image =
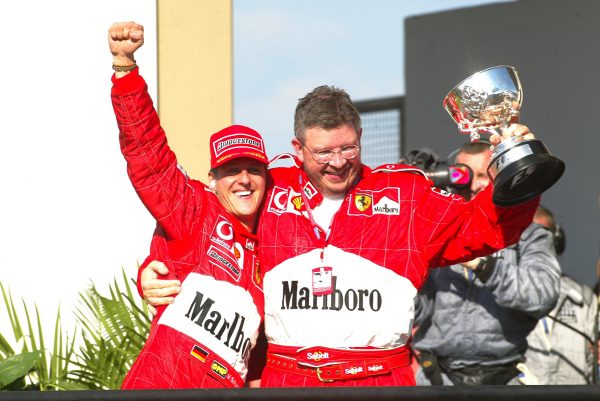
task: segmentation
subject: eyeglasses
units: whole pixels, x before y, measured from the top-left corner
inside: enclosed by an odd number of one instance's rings
[[[360,152],[360,145],[351,145],[345,146],[339,151],[335,151],[328,149],[322,150],[318,152],[314,152],[310,150],[305,144],[301,145],[306,148],[311,154],[313,158],[317,163],[322,164],[327,164],[333,161],[336,154],[340,154],[342,158],[347,160],[354,159]]]

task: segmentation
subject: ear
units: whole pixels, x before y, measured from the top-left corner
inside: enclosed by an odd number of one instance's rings
[[[300,160],[303,164],[304,160],[302,149],[302,145],[300,141],[297,138],[293,138],[291,142],[292,145],[295,151],[295,153],[299,160]]]
[[[360,144],[360,142],[363,130],[361,127],[357,132],[357,136]]]
[[[209,183],[209,187],[214,190],[216,186],[216,178],[211,170],[210,172],[209,170],[208,177]]]

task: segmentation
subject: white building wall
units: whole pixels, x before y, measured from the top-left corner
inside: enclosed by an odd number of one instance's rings
[[[0,5],[0,183],[0,282],[11,291],[17,302],[22,297],[29,303],[36,303],[40,311],[45,332],[51,336],[59,303],[65,327],[71,327],[74,320],[72,311],[79,293],[92,281],[102,290],[123,268],[134,277],[137,266],[147,254],[154,221],[139,200],[127,178],[125,163],[119,148],[117,127],[110,101],[111,56],[107,42],[107,30],[113,21],[134,20],[146,25],[146,43],[136,56],[152,95],[156,100],[156,2],[152,0],[1,0]],[[0,333],[12,340],[12,333],[0,298]]]

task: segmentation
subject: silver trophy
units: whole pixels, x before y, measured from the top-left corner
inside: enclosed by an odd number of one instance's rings
[[[496,66],[476,73],[463,81],[448,93],[443,102],[445,108],[456,123],[462,133],[469,133],[472,141],[480,140],[480,133],[499,133],[510,125],[512,116],[518,116],[523,97],[521,85],[516,69],[510,66]],[[540,140],[528,140],[518,137],[514,137],[509,140],[505,140],[493,149],[488,174],[494,183],[493,200],[497,205],[506,206],[517,204],[530,199],[550,188],[563,174],[565,167],[564,162],[552,155]]]

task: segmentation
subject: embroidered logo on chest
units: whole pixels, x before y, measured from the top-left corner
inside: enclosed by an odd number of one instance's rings
[[[400,215],[400,195],[398,187],[388,187],[378,191],[370,191],[357,189],[353,195],[353,201],[349,203],[348,215],[354,215],[372,216],[375,215]]]
[[[210,236],[211,241],[229,250],[233,250],[234,242],[234,238],[233,227],[227,219],[221,215],[219,215]]]
[[[225,251],[220,248],[211,245],[207,251],[208,261],[214,266],[225,271],[229,275],[237,282],[239,282],[241,277],[241,270],[238,264],[238,260],[235,258],[233,253]]]
[[[370,208],[370,207],[372,203],[372,197],[368,194],[356,194],[354,197],[354,202],[357,209],[361,212],[363,212]]]
[[[304,208],[304,204],[302,199],[302,195],[290,188],[274,187],[270,202],[269,200],[268,212],[280,215],[284,213],[291,213],[299,215]]]

